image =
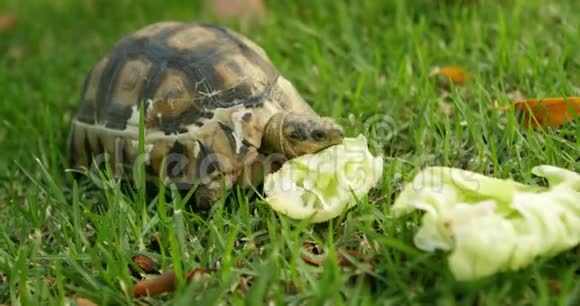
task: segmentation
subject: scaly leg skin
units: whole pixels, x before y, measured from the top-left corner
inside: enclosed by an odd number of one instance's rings
[[[210,208],[213,204],[219,200],[219,190],[216,190],[216,188],[211,188],[207,185],[200,185],[195,192],[195,207],[199,209],[206,210]]]
[[[195,207],[199,209],[206,210],[210,208],[217,202],[219,201],[221,196],[223,192],[228,190],[232,188],[233,184],[233,178],[229,175],[216,177],[204,184],[198,186],[194,193]]]
[[[232,189],[234,185],[239,185],[245,188],[249,187],[249,182],[253,176],[247,172],[258,165],[263,166],[265,162],[259,159],[259,154],[255,148],[250,147],[246,153],[244,158],[236,163],[232,162],[230,163],[226,162],[226,159],[221,159],[219,168],[222,172],[220,174],[214,173],[202,180],[194,195],[195,199],[195,207],[202,209],[207,209],[217,202],[224,191],[227,191]],[[249,177],[244,176],[249,175]]]
[[[231,189],[235,183],[239,184],[245,188],[252,186],[256,187],[263,183],[265,176],[274,172],[280,169],[283,163],[288,160],[283,154],[272,154],[265,156],[261,154],[251,161],[247,163],[240,171],[237,176],[233,174],[227,175],[221,175],[208,181],[197,188],[194,195],[196,208],[207,210],[220,199],[222,191]]]
[[[244,168],[241,177],[241,185],[245,187],[253,186],[256,187],[263,183],[266,176],[279,170],[283,164],[288,160],[284,155],[280,154],[271,154],[267,156],[260,154],[254,161]]]

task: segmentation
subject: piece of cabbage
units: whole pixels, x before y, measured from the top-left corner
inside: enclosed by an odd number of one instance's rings
[[[287,161],[280,170],[266,176],[264,184],[264,191],[266,195],[266,201],[273,209],[294,219],[308,219],[315,223],[324,222],[339,216],[343,211],[356,205],[358,199],[368,193],[370,189],[377,184],[383,173],[383,161],[381,157],[375,157],[369,152],[366,138],[362,134],[355,138],[345,138],[342,144],[329,147],[315,154],[308,154]]]
[[[448,260],[451,271],[457,280],[473,280],[504,271],[515,271],[529,264],[537,257],[551,257],[580,243],[580,174],[553,166],[543,165],[532,168],[532,173],[548,180],[548,188],[520,184],[509,179],[498,179],[463,170],[443,167],[430,167],[418,174],[411,183],[406,186],[393,205],[392,211],[396,217],[417,209],[425,212],[422,218],[421,226],[414,238],[415,245],[422,250],[431,251],[438,249],[451,252]]]

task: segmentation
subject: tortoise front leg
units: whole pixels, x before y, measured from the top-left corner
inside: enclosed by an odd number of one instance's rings
[[[206,183],[198,186],[194,193],[195,207],[201,209],[208,209],[219,200],[223,192],[233,187],[234,181],[231,175],[225,175],[213,179]]]
[[[205,177],[195,192],[195,206],[201,209],[205,209],[209,208],[220,199],[220,197],[224,192],[232,189],[237,184],[243,187],[248,187],[247,181],[245,175],[248,173],[246,169],[252,168],[258,161],[259,156],[257,150],[251,146],[243,156],[239,156],[234,159],[230,159],[224,156],[220,156],[219,163],[215,168],[219,168],[219,173],[214,173]]]
[[[241,175],[241,185],[245,187],[252,186],[256,187],[263,183],[265,176],[266,176],[279,170],[286,161],[288,160],[287,157],[282,154],[277,153],[273,153],[268,155],[259,154],[256,159],[245,167]]]
[[[212,179],[199,186],[195,192],[195,204],[197,208],[204,209],[208,209],[219,200],[223,191],[231,189],[236,183],[245,188],[252,186],[256,187],[263,183],[265,176],[278,170],[287,161],[287,157],[281,154],[276,153],[267,155],[257,154],[256,150],[254,157],[246,160],[243,167],[228,174],[223,174],[218,177]]]

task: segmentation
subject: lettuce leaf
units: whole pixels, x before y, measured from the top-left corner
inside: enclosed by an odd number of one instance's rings
[[[569,249],[580,243],[580,174],[564,169],[547,165],[533,167],[532,173],[548,180],[548,187],[525,185],[509,179],[498,179],[459,169],[443,167],[428,167],[417,175],[411,183],[406,185],[392,207],[392,212],[396,217],[417,210],[423,211],[421,226],[415,235],[414,242],[417,247],[426,251],[442,250],[451,252],[448,260],[451,271],[458,280],[471,280],[488,276],[498,272],[517,270],[526,266],[539,257],[550,257]]]
[[[377,184],[383,173],[383,161],[381,157],[375,157],[369,152],[367,141],[363,134],[355,138],[345,138],[342,144],[332,146],[317,153],[304,155],[288,161],[276,172],[266,176],[264,184],[264,191],[266,195],[266,201],[273,209],[294,219],[309,219],[315,223],[325,222],[339,216],[344,210],[352,208],[357,203],[357,199],[365,195]]]

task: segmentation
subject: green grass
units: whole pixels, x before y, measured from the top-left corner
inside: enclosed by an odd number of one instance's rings
[[[218,302],[259,305],[268,300],[281,304],[344,305],[392,304],[539,305],[578,305],[580,292],[578,247],[548,260],[537,261],[519,272],[503,273],[474,283],[456,283],[447,268],[445,253],[425,253],[415,249],[412,240],[418,218],[393,219],[388,211],[401,185],[428,164],[460,167],[498,177],[512,177],[527,184],[537,182],[529,170],[537,164],[549,164],[580,171],[580,125],[573,123],[556,130],[530,130],[519,126],[511,115],[501,115],[491,106],[494,99],[505,105],[516,90],[527,97],[580,96],[580,1],[486,1],[482,4],[449,4],[429,0],[355,1],[269,1],[269,19],[265,25],[243,32],[264,47],[283,74],[293,81],[320,114],[337,118],[351,136],[362,132],[374,141],[373,150],[385,155],[384,179],[379,187],[350,212],[326,224],[308,226],[276,214],[247,190],[236,190],[206,214],[194,214],[185,209],[185,200],[145,196],[140,192],[122,192],[119,188],[97,189],[85,183],[71,184],[63,165],[66,136],[84,78],[91,65],[123,35],[149,23],[164,19],[199,19],[215,21],[197,1],[173,2],[114,0],[76,1],[9,0],[0,2],[0,11],[12,11],[20,17],[16,27],[0,35],[0,304],[61,305],[74,293],[104,305],[180,303],[206,305]],[[134,300],[123,290],[135,282],[130,269],[132,255],[142,253],[157,259],[164,270],[172,268],[180,276],[195,268],[216,269],[207,279],[189,284],[180,282],[175,293]],[[471,73],[467,85],[445,87],[427,75],[434,66],[460,65]],[[315,241],[330,257],[322,267],[309,266],[299,257],[304,241]],[[343,248],[354,248],[372,260],[373,271],[339,265],[339,254]],[[248,292],[234,288],[241,276],[253,279]],[[150,246],[151,235],[160,232],[160,249]],[[369,121],[378,131],[369,134]]]

